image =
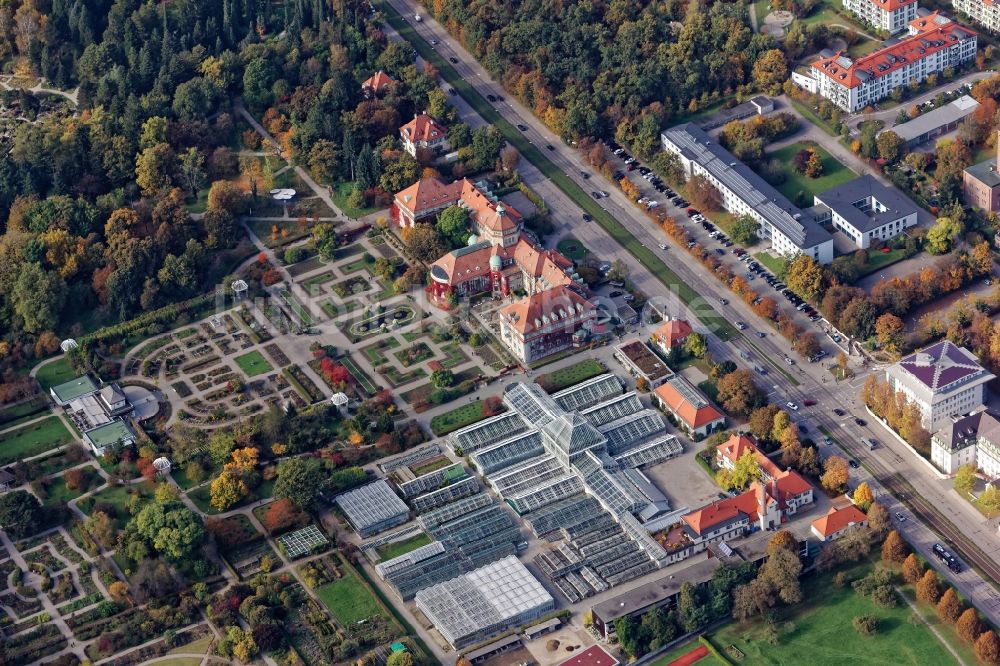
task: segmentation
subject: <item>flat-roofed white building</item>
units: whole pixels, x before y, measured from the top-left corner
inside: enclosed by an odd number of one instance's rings
[[[887,369],[887,380],[894,391],[901,392],[920,409],[923,427],[933,433],[947,425],[952,417],[971,413],[983,405],[986,398],[986,384],[996,376],[982,367],[970,351],[946,340],[909,355]]]
[[[884,185],[868,173],[867,174],[814,196],[817,211],[827,209],[832,225],[851,239],[859,249],[867,249],[874,243],[884,242],[901,234],[905,229],[915,226],[918,220],[918,206],[898,190]],[[818,216],[822,222],[824,216]]]
[[[678,155],[687,176],[702,175],[721,193],[724,208],[734,215],[749,215],[761,225],[761,235],[770,240],[773,250],[782,255],[806,254],[822,264],[829,264],[833,259],[833,237],[816,221],[811,213],[797,208],[783,195],[700,128],[692,123],[685,123],[666,130],[661,134],[661,143],[664,150]]]

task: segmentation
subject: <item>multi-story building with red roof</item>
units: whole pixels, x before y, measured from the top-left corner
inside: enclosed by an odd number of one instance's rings
[[[447,129],[441,124],[426,113],[414,115],[414,119],[400,127],[400,138],[405,151],[414,157],[418,157],[418,152],[433,157],[447,151],[448,146],[447,139]]]
[[[855,15],[877,29],[894,34],[906,29],[908,23],[917,17],[917,0],[844,0],[843,5],[845,10]]]
[[[868,55],[853,59],[843,52],[820,58],[812,64],[807,73],[793,73],[793,82],[828,99],[846,112],[855,113],[891,95],[894,90],[925,80],[929,76],[976,58],[977,34],[937,12],[916,18],[909,23],[909,36]]]
[[[505,306],[497,312],[501,340],[522,363],[530,363],[550,355],[582,345],[589,337],[597,322],[597,308],[576,289],[565,285],[561,285],[531,295]]]

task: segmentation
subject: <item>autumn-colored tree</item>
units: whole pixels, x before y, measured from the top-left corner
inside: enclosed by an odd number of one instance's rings
[[[122,604],[128,603],[129,599],[129,590],[127,584],[119,580],[116,580],[108,586],[108,593],[115,602]]]
[[[842,351],[836,355],[836,361],[839,373],[839,378],[844,379],[847,377],[848,363],[848,358],[846,354]]]
[[[745,369],[740,369],[723,376],[717,383],[717,398],[725,410],[731,414],[739,416],[747,416],[755,409],[766,403],[766,395],[756,384],[750,371]]]
[[[813,258],[803,254],[799,254],[788,265],[786,280],[787,286],[808,301],[814,301],[821,293],[823,282],[823,275],[819,263]]]
[[[932,570],[927,570],[921,578],[916,584],[916,591],[918,599],[928,603],[937,604],[942,594],[941,586],[936,573]]]
[[[279,534],[302,524],[303,520],[308,520],[308,515],[297,507],[292,501],[286,498],[282,498],[271,503],[264,515],[262,523],[267,531],[271,534]]]
[[[752,73],[754,82],[761,90],[775,92],[778,86],[788,78],[788,63],[784,53],[778,49],[770,49],[759,56],[754,64]]]
[[[635,201],[642,197],[637,185],[626,176],[622,178],[619,182],[620,187],[623,193],[633,201]]]
[[[873,502],[867,511],[867,516],[869,523],[869,528],[873,535],[880,540],[886,535],[891,528],[891,519],[888,511],[885,506],[877,502]]]
[[[746,426],[750,433],[759,441],[773,439],[772,432],[774,421],[780,409],[777,405],[770,404],[753,411]]]
[[[915,584],[923,577],[924,571],[924,567],[917,556],[913,552],[904,559],[901,569],[901,574],[904,581],[910,584]]]
[[[691,205],[703,212],[716,211],[721,211],[723,202],[721,193],[706,177],[699,174],[691,176],[684,187]]]
[[[904,329],[903,321],[898,317],[891,313],[884,313],[876,320],[875,327],[875,332],[877,341],[883,348],[893,352],[897,350],[901,341],[901,335]]]
[[[768,542],[767,548],[769,556],[780,549],[789,550],[793,552],[797,552],[798,543],[789,531],[782,529],[775,533]]]
[[[971,607],[962,612],[955,624],[957,633],[965,640],[970,643],[974,643],[985,627],[979,617],[975,608]]]
[[[210,488],[210,505],[217,511],[225,511],[246,497],[249,492],[247,485],[239,475],[230,469],[224,469],[217,478],[212,481]]]
[[[952,587],[948,587],[944,592],[937,603],[936,610],[938,615],[941,619],[949,624],[955,624],[962,611],[962,604],[955,591]]]
[[[994,631],[990,630],[986,630],[980,634],[975,643],[975,649],[977,658],[986,664],[993,665],[1000,664],[1000,641]]]
[[[830,491],[838,491],[844,488],[847,484],[849,477],[849,466],[846,460],[839,456],[834,455],[827,458],[824,463],[824,472],[820,480],[822,487]]]
[[[991,519],[996,516],[1000,509],[1000,493],[994,485],[989,484],[980,496],[978,500],[978,504],[981,510],[985,513],[987,517]]]
[[[237,448],[232,453],[232,460],[224,465],[224,469],[231,470],[239,475],[253,470],[256,466],[258,462],[259,450],[253,447]]]
[[[908,546],[896,530],[891,530],[888,534],[882,546],[881,555],[883,562],[897,564],[901,563],[907,558]]]
[[[863,511],[867,511],[868,509],[874,501],[874,495],[870,487],[867,482],[861,482],[855,490],[852,496],[854,503],[860,507]]]

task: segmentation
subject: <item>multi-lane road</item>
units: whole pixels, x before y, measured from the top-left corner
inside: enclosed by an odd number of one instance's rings
[[[994,557],[1000,545],[995,526],[985,520],[901,443],[892,438],[864,410],[857,396],[866,371],[856,367],[856,379],[836,383],[824,363],[787,365],[780,360],[788,354],[788,345],[740,299],[733,296],[677,245],[666,251],[657,248],[667,238],[616,188],[606,182],[587,165],[579,152],[563,143],[530,112],[505,92],[460,44],[412,0],[386,0],[479,94],[502,98],[493,107],[513,127],[524,127],[523,135],[541,150],[542,154],[586,192],[605,189],[611,195],[597,201],[642,244],[659,254],[681,281],[704,297],[686,305],[676,296],[676,286],[665,284],[626,252],[595,222],[583,221],[583,211],[534,165],[522,159],[518,169],[524,181],[545,199],[561,232],[570,232],[593,253],[603,258],[619,258],[629,263],[631,280],[650,298],[666,304],[672,314],[693,321],[713,320],[718,312],[727,322],[747,321],[753,329],[770,332],[763,338],[741,336],[727,343],[713,335],[710,342],[714,358],[731,360],[741,366],[768,363],[770,371],[763,379],[772,398],[779,405],[791,400],[801,405],[809,398],[819,405],[800,409],[793,418],[814,428],[822,426],[848,455],[862,462],[863,468],[854,472],[855,481],[868,480],[892,514],[899,512],[910,518],[895,525],[933,565],[939,565],[930,548],[943,538],[950,540],[964,561],[975,565],[987,578],[1000,582],[1000,564]],[[1000,596],[977,571],[967,567],[960,575],[939,566],[939,571],[996,623],[1000,623]],[[474,127],[486,123],[460,95],[449,96],[461,119]],[[883,444],[872,451],[861,442],[874,436]],[[831,410],[839,406],[848,415],[838,419]],[[855,423],[855,414],[870,422],[864,427]],[[828,456],[832,448],[821,444],[822,453]],[[740,355],[741,350],[752,358],[749,362]],[[701,330],[711,335],[714,331],[703,326]],[[730,300],[723,306],[718,297]],[[418,12],[423,20],[413,21]]]

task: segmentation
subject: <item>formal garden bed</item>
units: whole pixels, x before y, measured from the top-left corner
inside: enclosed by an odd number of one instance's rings
[[[408,368],[433,358],[434,354],[433,350],[424,342],[418,342],[408,348],[395,352],[395,356],[404,368]]]
[[[395,336],[388,335],[379,339],[373,344],[363,347],[360,350],[372,365],[376,366],[387,361],[386,351],[399,348],[401,343]]]
[[[453,431],[506,411],[499,399],[480,400],[469,403],[448,412],[436,416],[431,419],[430,427],[435,436],[442,436]]]

